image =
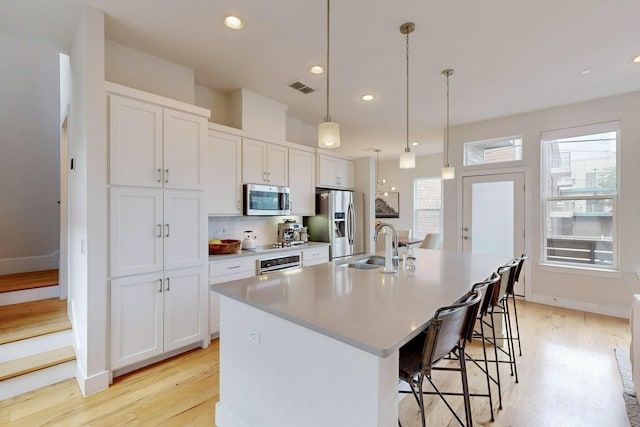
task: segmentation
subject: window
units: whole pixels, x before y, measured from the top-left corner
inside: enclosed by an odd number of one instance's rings
[[[442,204],[441,193],[441,178],[418,178],[414,180],[414,237],[419,239],[424,238],[427,233],[441,233],[441,210]]]
[[[469,142],[464,144],[464,166],[478,165],[492,163],[515,161],[522,160],[522,136],[508,137],[479,141]]]
[[[619,122],[613,122],[557,131],[543,132],[541,167],[544,227],[543,234],[544,261],[549,263],[606,268],[615,268],[617,264],[616,241],[616,225],[618,185],[617,180],[617,151],[619,135]]]

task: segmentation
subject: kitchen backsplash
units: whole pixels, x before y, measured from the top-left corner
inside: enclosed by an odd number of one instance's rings
[[[298,216],[278,216],[268,217],[245,216],[241,217],[209,217],[208,226],[208,239],[233,239],[242,240],[244,231],[249,230],[253,231],[256,238],[256,242],[257,246],[270,244],[277,241],[277,224],[287,219],[294,220],[299,223],[302,223],[302,217]]]

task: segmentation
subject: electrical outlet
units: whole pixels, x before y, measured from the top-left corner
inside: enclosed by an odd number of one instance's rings
[[[249,342],[253,343],[258,346],[260,345],[260,333],[257,331],[250,329],[248,331],[248,337],[247,337]]]

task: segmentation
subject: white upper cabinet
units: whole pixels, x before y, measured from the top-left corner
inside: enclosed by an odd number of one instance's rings
[[[323,187],[345,189],[353,189],[355,182],[355,165],[353,161],[324,154],[318,154],[318,186]]]
[[[242,151],[241,137],[210,130],[208,134],[207,151],[206,181],[207,211],[209,215],[242,215],[242,179],[241,175],[242,161],[241,155]]]
[[[207,122],[204,117],[113,94],[109,94],[109,113],[110,185],[123,185],[191,189],[204,189],[203,176]]]
[[[310,216],[315,215],[315,165],[316,163],[315,154],[311,152],[289,148],[289,182],[291,202],[291,215]]]
[[[164,108],[164,184],[165,188],[196,189],[204,189],[204,173],[206,157],[205,153],[207,132],[207,122],[205,118],[187,113]]]
[[[242,145],[242,181],[246,183],[263,184],[283,186],[288,186],[288,148],[283,146],[268,143],[248,138],[243,138]]]
[[[111,94],[109,97],[110,183],[117,185],[133,185],[151,187],[162,187],[163,108],[156,105]]]

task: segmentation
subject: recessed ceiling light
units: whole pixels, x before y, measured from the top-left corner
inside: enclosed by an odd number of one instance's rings
[[[224,22],[227,27],[231,29],[240,29],[243,27],[243,23],[241,19],[235,16],[230,15],[230,16],[225,17],[225,18]]]
[[[323,67],[319,65],[315,65],[310,68],[310,72],[313,74],[322,74],[324,71]]]
[[[370,94],[366,94],[360,97],[364,101],[371,101],[375,99],[374,95]]]
[[[591,69],[584,69],[579,72],[583,75],[587,75],[591,73]]]
[[[410,144],[413,146],[418,146],[419,144],[419,142],[415,141]]]
[[[640,55],[637,56],[632,59],[632,62],[636,63],[640,63]]]

